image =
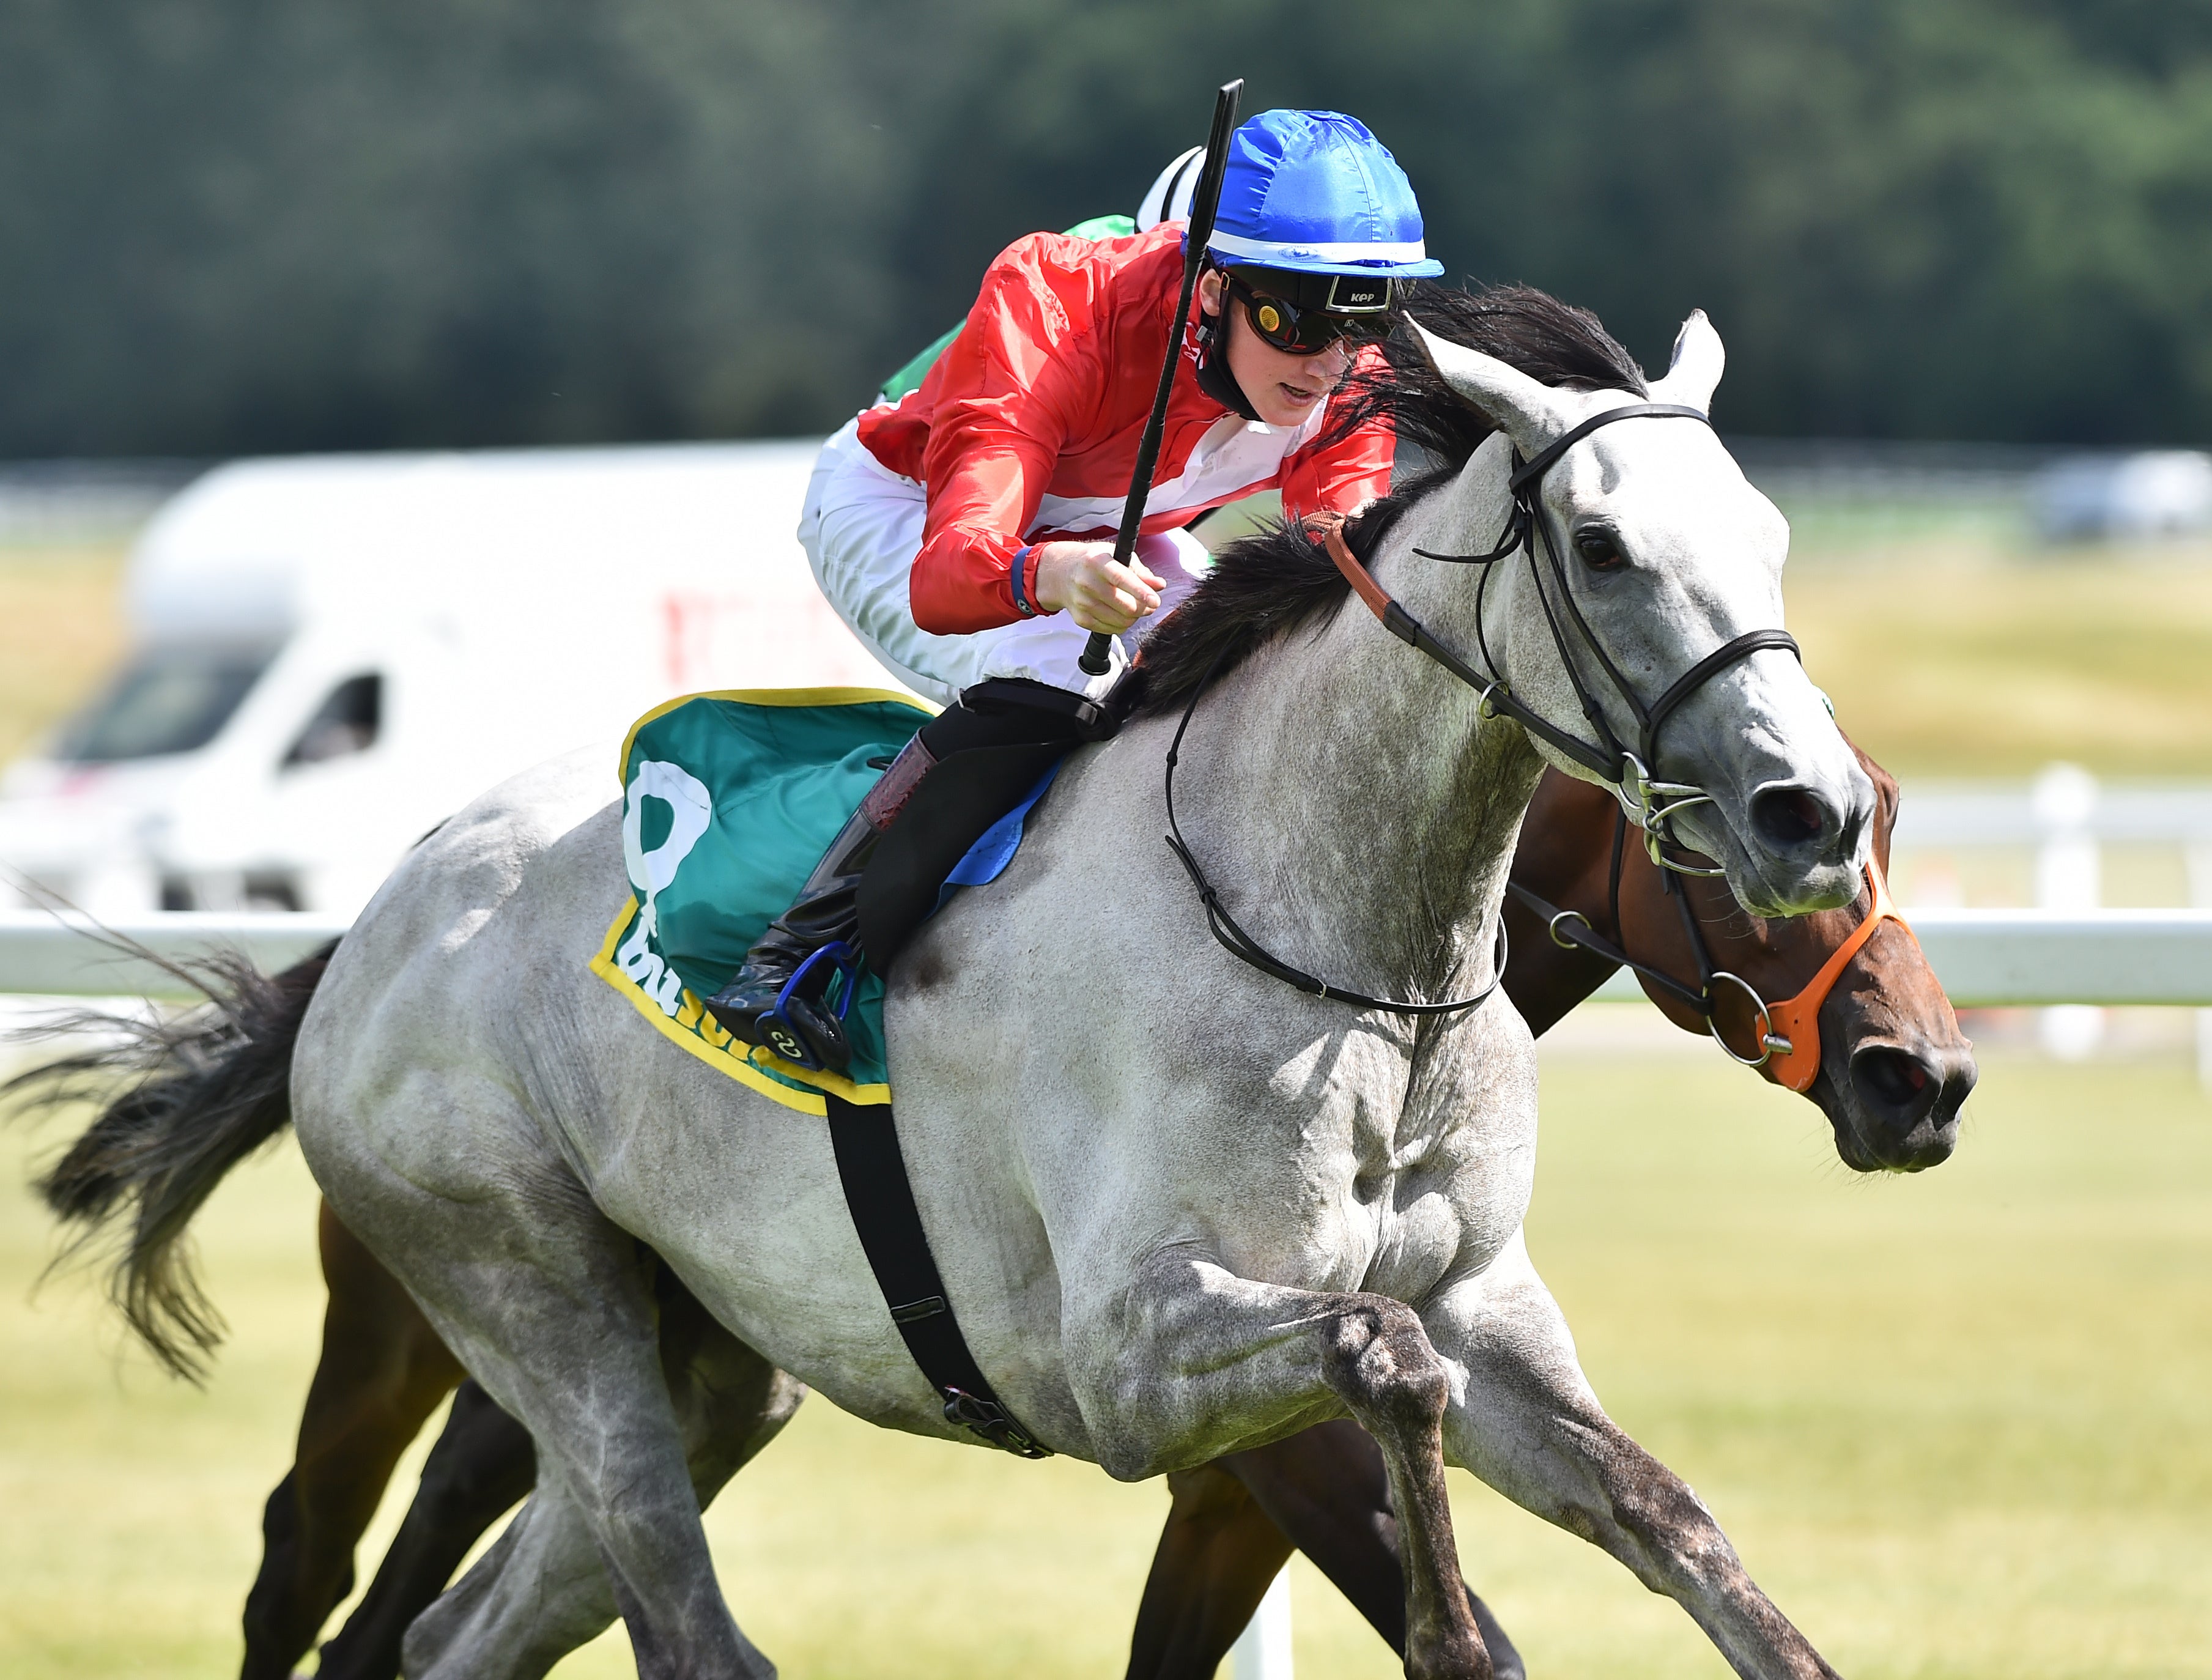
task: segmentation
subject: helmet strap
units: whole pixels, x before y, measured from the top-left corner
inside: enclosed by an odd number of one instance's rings
[[[1249,422],[1261,419],[1229,367],[1228,350],[1230,297],[1224,286],[1221,313],[1209,316],[1201,309],[1198,326],[1198,346],[1195,370],[1196,383],[1204,394]]]

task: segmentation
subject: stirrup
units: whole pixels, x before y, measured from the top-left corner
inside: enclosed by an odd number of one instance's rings
[[[859,956],[851,942],[837,940],[816,950],[805,959],[779,991],[775,1003],[756,1019],[759,1041],[781,1058],[809,1071],[842,1071],[851,1064],[851,1047],[842,1026],[857,991]],[[803,982],[826,959],[844,983],[833,1013],[799,991]],[[829,980],[823,981],[822,1001],[826,1003]]]

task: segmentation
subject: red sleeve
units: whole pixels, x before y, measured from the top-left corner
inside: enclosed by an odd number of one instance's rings
[[[1279,477],[1285,516],[1293,520],[1325,511],[1349,514],[1364,502],[1389,493],[1395,444],[1395,433],[1386,422],[1374,422],[1324,447],[1300,450],[1285,460]],[[1370,372],[1382,365],[1380,350],[1371,348],[1361,352],[1360,371]]]
[[[925,465],[927,504],[923,540],[909,576],[910,609],[916,625],[933,634],[970,633],[1014,622],[1021,617],[1009,581],[1010,567],[1054,470],[1065,440],[1092,418],[1103,389],[1102,357],[1094,332],[1098,270],[1085,259],[1090,242],[1038,234],[1017,241],[992,265],[963,328],[932,372],[933,405]]]

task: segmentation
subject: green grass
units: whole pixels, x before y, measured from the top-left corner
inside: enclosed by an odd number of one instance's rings
[[[2062,758],[2116,776],[2212,776],[2212,543],[2164,543],[2130,547],[2049,548],[2033,541],[2016,508],[1819,504],[1791,505],[1792,557],[1784,577],[1787,622],[1804,648],[1807,667],[1857,741],[1899,776],[2024,777]],[[1228,508],[1201,532],[1217,547],[1279,509],[1269,496]]]
[[[1915,1680],[2212,1677],[2212,1104],[2178,1066],[1992,1061],[1955,1160],[1915,1179],[1860,1180],[1838,1166],[1811,1108],[1712,1062],[1550,1062],[1532,1249],[1576,1330],[1588,1372],[1616,1418],[1699,1488],[1763,1584],[1846,1675]],[[82,1280],[64,1279],[26,1299],[50,1240],[10,1145],[0,1218],[0,1671],[15,1680],[89,1676],[219,1677],[234,1669],[236,1611],[256,1561],[258,1504],[283,1470],[319,1322],[310,1187],[289,1144],[227,1185],[200,1220],[210,1283],[236,1331],[204,1395],[154,1375]],[[723,1580],[743,1623],[791,1677],[1115,1676],[1165,1495],[1062,1460],[1036,1466],[869,1430],[817,1400],[708,1516]],[[1465,1564],[1543,1676],[1721,1677],[1726,1670],[1684,1616],[1603,1557],[1455,1476]],[[1360,1680],[1395,1672],[1387,1652],[1310,1570],[1294,1580],[1300,1672]],[[619,1630],[564,1664],[563,1680],[630,1672]]]
[[[2057,758],[2112,776],[2203,776],[2212,774],[2212,551],[2198,545],[2116,551],[2028,551],[1954,539],[1861,545],[1843,550],[1801,547],[1785,574],[1785,608],[1814,679],[1829,692],[1847,729],[1886,766],[1902,776],[2025,776]]]

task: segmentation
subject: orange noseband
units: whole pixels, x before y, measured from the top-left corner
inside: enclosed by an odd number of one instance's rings
[[[1775,1081],[1801,1094],[1814,1082],[1821,1063],[1818,1014],[1845,965],[1855,957],[1882,921],[1892,921],[1912,938],[1911,927],[1895,906],[1879,865],[1869,856],[1865,873],[1871,893],[1871,909],[1863,921],[1832,953],[1807,986],[1793,997],[1766,1007],[1765,1036],[1786,1041],[1788,1049],[1776,1049],[1765,1068]]]

